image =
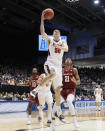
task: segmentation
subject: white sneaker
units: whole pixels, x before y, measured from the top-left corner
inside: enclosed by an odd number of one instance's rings
[[[51,131],[55,131],[55,127],[50,127]]]
[[[50,127],[51,131],[55,131],[55,126],[53,122],[52,122]]]
[[[28,120],[27,124],[30,125],[31,125],[32,121],[30,120]]]
[[[74,126],[75,128],[79,128],[81,126],[76,122],[75,121]]]

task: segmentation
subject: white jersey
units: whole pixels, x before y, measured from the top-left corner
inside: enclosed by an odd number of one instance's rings
[[[95,96],[101,96],[102,92],[102,89],[100,88],[96,88],[95,91]]]
[[[54,41],[52,37],[49,45],[49,53],[47,58],[47,62],[48,62],[56,66],[62,66],[62,59],[64,52],[63,50],[59,49],[54,47],[54,44],[56,44],[60,46],[62,46],[62,40],[61,39],[57,42]]]

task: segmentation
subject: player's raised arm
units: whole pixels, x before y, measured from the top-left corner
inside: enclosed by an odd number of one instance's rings
[[[47,42],[49,44],[50,43],[50,39],[46,33],[45,34],[44,21],[44,11],[42,12],[41,21],[40,28],[40,32],[42,36]]]

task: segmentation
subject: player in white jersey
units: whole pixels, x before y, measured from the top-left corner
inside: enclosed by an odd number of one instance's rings
[[[52,82],[51,79],[46,85],[42,86],[38,85],[40,86],[39,89],[38,94],[38,98],[40,106],[41,112],[42,114],[42,111],[45,105],[46,102],[48,106],[48,119],[47,123],[50,124],[51,124],[52,118],[52,114],[51,116],[52,112],[52,108],[53,100],[52,94],[50,88],[51,90],[51,86]],[[43,79],[49,74],[42,74]]]
[[[49,36],[45,33],[44,24],[44,10],[42,13],[41,20],[40,31],[43,38],[47,41],[49,53],[47,59],[47,60],[44,65],[45,72],[49,73],[50,72],[50,68],[53,67],[55,68],[56,75],[54,79],[53,80],[54,89],[55,93],[55,97],[57,110],[57,115],[60,117],[58,118],[62,118],[59,120],[63,120],[63,116],[61,115],[60,108],[60,89],[62,85],[62,59],[64,52],[68,52],[68,48],[67,44],[65,40],[61,40],[60,37],[60,30],[56,29],[53,32],[53,37],[52,39],[48,37]]]
[[[32,97],[36,97],[35,96],[38,92],[38,98],[40,107],[39,105],[39,115],[42,119],[43,115],[43,111],[42,111],[44,107],[45,103],[45,101],[48,105],[48,119],[47,123],[49,124],[51,123],[52,115],[52,107],[53,99],[52,94],[50,90],[52,82],[52,79],[55,77],[56,73],[55,75],[55,70],[53,69],[52,68],[49,74],[42,74],[40,75],[38,80],[37,81],[37,86],[38,84],[37,88],[36,88],[30,92],[30,94]]]
[[[100,82],[98,82],[98,86],[95,90],[94,93],[96,101],[96,111],[99,110],[100,111],[101,110],[100,106],[101,108],[101,101],[103,92],[101,87]]]

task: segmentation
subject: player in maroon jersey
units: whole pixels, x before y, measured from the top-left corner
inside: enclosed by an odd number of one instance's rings
[[[32,71],[32,76],[30,78],[30,82],[29,80],[30,86],[30,91],[31,91],[37,87],[37,81],[39,77],[38,74],[37,68],[33,68]],[[31,120],[32,108],[33,102],[35,102],[38,108],[39,104],[38,98],[37,94],[35,98],[34,99],[31,95],[29,98],[29,104],[28,115],[29,121],[28,119],[28,124],[31,124]],[[39,120],[42,118],[38,117]]]
[[[79,85],[80,83],[80,78],[78,72],[79,71],[75,68],[74,68],[71,66],[72,62],[70,58],[67,58],[65,62],[65,67],[63,69],[63,84],[62,88],[61,95],[64,99],[66,101],[67,101],[71,115],[72,115],[75,128],[76,127],[78,127],[77,118],[76,120],[76,115],[73,103],[74,99],[75,99],[76,85]]]

